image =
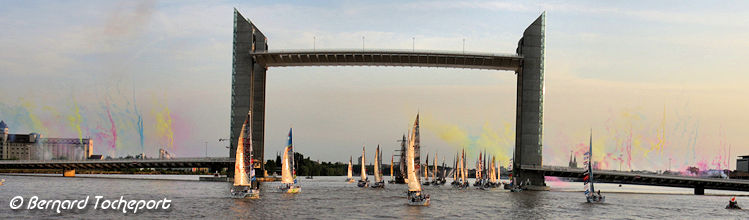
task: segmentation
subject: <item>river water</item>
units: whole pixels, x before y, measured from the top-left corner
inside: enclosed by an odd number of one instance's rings
[[[278,182],[262,184],[261,198],[256,200],[234,199],[229,197],[230,183],[196,181],[199,176],[171,175],[79,175],[74,178],[65,178],[58,175],[41,175],[21,176],[0,174],[6,181],[0,188],[0,219],[41,218],[74,218],[78,219],[127,218],[137,219],[158,218],[190,219],[195,218],[224,219],[432,219],[440,218],[455,219],[651,219],[673,218],[680,219],[749,219],[749,210],[725,210],[725,206],[732,195],[738,195],[739,204],[749,208],[749,194],[729,191],[706,190],[707,195],[701,196],[692,195],[692,189],[663,187],[605,184],[595,184],[606,197],[606,204],[587,204],[581,191],[582,183],[559,182],[549,181],[552,191],[511,193],[505,190],[454,189],[447,185],[439,187],[424,186],[425,192],[432,196],[431,206],[425,207],[411,207],[406,205],[406,185],[388,184],[385,189],[365,189],[356,187],[355,183],[344,183],[345,177],[316,177],[312,180],[300,178],[302,193],[294,195],[277,192]],[[58,214],[55,209],[39,210],[26,210],[28,201],[33,195],[42,200],[80,200],[89,195],[91,204],[96,196],[101,196],[105,199],[146,200],[160,200],[164,198],[171,200],[171,206],[166,210],[142,210],[137,213],[96,209],[90,204],[83,210],[62,210]],[[11,198],[21,195],[26,201],[19,210],[10,209]]]

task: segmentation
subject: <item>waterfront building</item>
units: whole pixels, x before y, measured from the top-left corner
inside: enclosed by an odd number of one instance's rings
[[[81,139],[77,138],[43,138],[41,134],[36,133],[24,134],[11,134],[7,125],[4,121],[0,121],[0,159],[35,160],[85,160],[89,158],[93,151],[93,140],[86,138]]]
[[[749,155],[746,155],[742,156],[738,156],[741,158],[737,159],[736,166],[736,171],[745,172],[749,172]]]

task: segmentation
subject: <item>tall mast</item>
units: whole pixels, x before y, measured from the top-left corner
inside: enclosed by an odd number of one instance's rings
[[[590,178],[589,176],[590,181],[590,185],[591,193],[595,193],[594,184],[593,186],[594,180],[594,179],[592,163],[593,158],[592,157],[592,127],[590,132],[589,147],[589,161],[588,159],[589,172]]]
[[[394,169],[393,170],[394,162],[394,155],[391,155],[390,171],[391,180],[394,180],[394,177],[393,173]]]
[[[433,162],[433,168],[432,179],[433,181],[436,180],[437,167],[436,163],[438,156],[437,158],[437,153],[435,153],[435,156]]]

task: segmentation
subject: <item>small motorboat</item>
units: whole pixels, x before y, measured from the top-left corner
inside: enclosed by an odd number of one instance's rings
[[[731,197],[733,198],[729,201],[729,204],[724,208],[729,209],[743,209],[737,204],[737,200],[736,202],[735,197]]]

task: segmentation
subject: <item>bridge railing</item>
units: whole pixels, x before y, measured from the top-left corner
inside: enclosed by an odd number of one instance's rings
[[[35,163],[74,163],[97,162],[145,162],[168,161],[221,161],[234,160],[227,157],[185,157],[183,158],[172,158],[168,159],[150,158],[141,159],[129,158],[128,159],[122,158],[103,159],[99,160],[98,159],[78,160],[0,160],[0,163],[12,163],[16,164]]]
[[[602,169],[594,169],[594,172],[604,172],[607,174],[620,174],[624,175],[645,176],[671,177],[696,178],[710,180],[727,180],[729,179],[718,178],[706,176],[701,176],[681,175],[674,173],[659,173],[653,172],[631,171],[625,171]],[[562,172],[572,172],[570,171],[578,172],[582,172],[585,170],[582,168],[573,168],[562,166],[553,166],[545,165],[547,166],[528,165],[524,165],[520,168],[524,169],[539,170]]]
[[[419,50],[397,49],[383,49],[341,48],[335,48],[333,49],[286,49],[262,51],[254,52],[254,54],[279,53],[297,54],[320,53],[347,53],[356,52],[379,53],[390,53],[413,54],[432,54],[459,55],[484,56],[516,57],[521,58],[523,57],[517,54],[505,53],[493,53],[487,52],[465,51],[437,50]]]

